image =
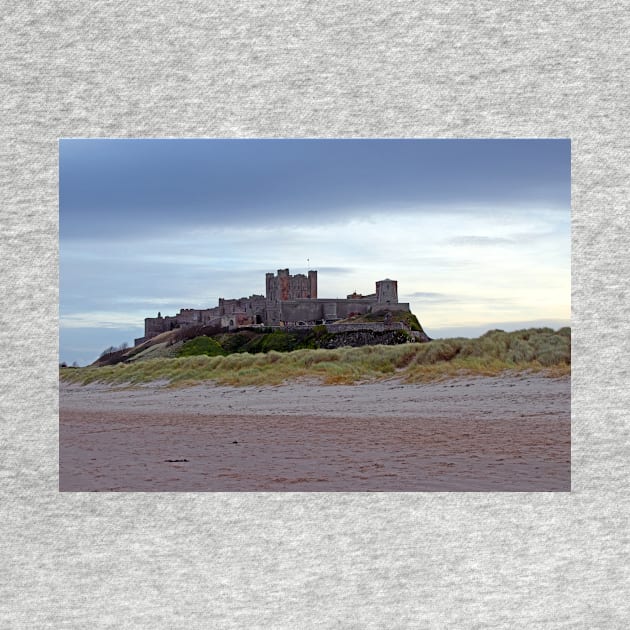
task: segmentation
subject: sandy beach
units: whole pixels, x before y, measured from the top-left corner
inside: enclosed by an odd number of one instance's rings
[[[436,383],[407,385],[394,380],[350,386],[327,386],[303,383],[272,387],[222,387],[209,384],[169,390],[162,382],[134,388],[99,385],[60,385],[60,491],[570,491],[570,378],[552,379],[534,375],[451,379]]]

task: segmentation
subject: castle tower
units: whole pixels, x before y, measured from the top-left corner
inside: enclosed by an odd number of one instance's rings
[[[278,294],[276,299],[283,301],[289,300],[290,283],[290,279],[289,268],[282,270],[278,270],[277,272]]]
[[[317,299],[317,271],[310,270],[312,271],[308,271],[309,291],[309,297],[312,299]]]
[[[308,272],[308,276],[301,274],[291,275],[288,269],[279,269],[276,276],[271,273],[266,273],[266,300],[270,302],[278,302],[290,300],[309,298],[313,299],[317,299],[317,271],[312,270]]]
[[[273,273],[269,272],[270,273],[266,273],[266,299],[270,301],[276,301],[277,297],[276,296],[276,279]]]
[[[398,304],[397,285],[397,281],[388,279],[387,279],[376,282],[376,299],[378,304]]]

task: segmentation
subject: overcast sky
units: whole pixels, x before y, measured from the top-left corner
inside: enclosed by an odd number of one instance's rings
[[[264,292],[264,273],[288,267],[293,274],[317,268],[319,297],[344,297],[350,292],[373,293],[376,279],[398,279],[399,301],[408,301],[430,337],[475,336],[495,327],[511,330],[532,325],[568,326],[570,317],[570,142],[566,140],[84,140],[60,140],[60,361],[90,363],[105,348],[143,335],[143,317],[176,313],[181,307],[204,308],[216,306],[219,297],[235,298]]]

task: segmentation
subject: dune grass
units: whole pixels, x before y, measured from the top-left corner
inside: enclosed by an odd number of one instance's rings
[[[193,385],[208,380],[224,385],[277,385],[298,379],[314,379],[326,384],[350,384],[396,377],[409,383],[437,380],[456,376],[477,375],[483,376],[496,375],[506,371],[518,372],[533,371],[556,377],[570,374],[571,352],[570,328],[563,328],[556,332],[548,328],[511,332],[491,331],[476,339],[449,339],[389,346],[345,347],[331,350],[305,349],[288,352],[269,351],[263,354],[238,353],[225,356],[196,356],[173,358],[159,358],[110,366],[60,369],[60,377],[63,381],[84,384],[99,382],[115,384],[138,384],[165,379],[173,386]]]

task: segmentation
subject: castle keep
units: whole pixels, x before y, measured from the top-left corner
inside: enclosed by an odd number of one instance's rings
[[[232,330],[242,326],[262,325],[269,326],[298,326],[322,324],[333,324],[352,315],[364,314],[386,308],[391,309],[409,311],[409,303],[398,303],[397,281],[388,279],[376,282],[375,293],[367,295],[352,293],[344,299],[318,298],[317,285],[317,271],[309,271],[307,275],[301,274],[291,275],[288,269],[277,270],[277,275],[267,272],[265,282],[266,294],[232,299],[220,298],[218,306],[208,309],[181,309],[177,315],[163,317],[159,312],[156,318],[145,318],[145,336],[134,341],[137,345],[161,333],[186,326],[199,325],[213,325]]]

